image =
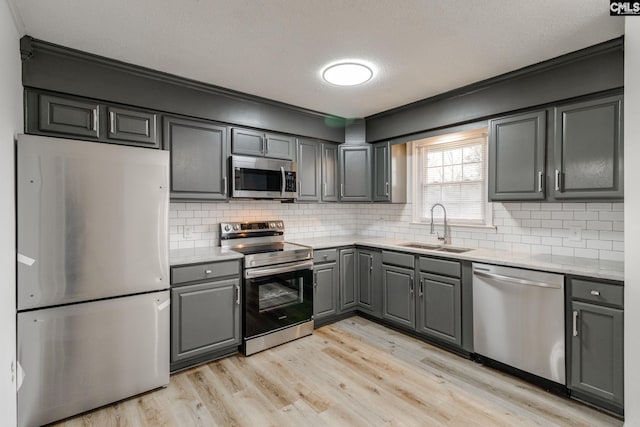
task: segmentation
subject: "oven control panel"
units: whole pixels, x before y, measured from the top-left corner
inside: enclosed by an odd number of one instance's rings
[[[282,220],[271,220],[267,221],[245,222],[230,222],[220,223],[220,233],[222,238],[228,238],[242,234],[242,237],[248,237],[254,235],[264,235],[267,233],[272,235],[277,234],[283,234],[285,228]]]

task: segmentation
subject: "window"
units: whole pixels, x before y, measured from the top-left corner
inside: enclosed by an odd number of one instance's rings
[[[436,203],[442,203],[447,211],[447,219],[450,224],[483,226],[491,225],[492,217],[487,199],[486,169],[487,159],[487,143],[486,130],[445,135],[414,142],[415,175],[414,222],[431,222],[431,207]],[[444,216],[442,209],[436,208],[433,213],[435,221],[441,222]]]

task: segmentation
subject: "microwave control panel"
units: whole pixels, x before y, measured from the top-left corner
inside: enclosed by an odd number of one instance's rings
[[[285,174],[285,192],[296,192],[296,173],[291,171],[286,171]]]

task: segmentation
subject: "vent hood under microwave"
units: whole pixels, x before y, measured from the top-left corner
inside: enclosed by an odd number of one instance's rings
[[[231,189],[231,197],[236,198],[281,199],[297,199],[297,163],[292,161],[233,155],[230,157]]]

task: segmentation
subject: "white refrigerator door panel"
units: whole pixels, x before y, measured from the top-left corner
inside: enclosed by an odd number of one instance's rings
[[[31,309],[169,288],[168,257],[169,154],[165,151],[19,134],[17,148],[18,252],[26,262],[18,261],[18,310]],[[30,266],[29,258],[35,260]]]
[[[61,419],[162,386],[169,384],[169,290],[151,293],[18,313],[18,360],[25,374],[23,383],[18,392],[18,426],[37,426]]]

